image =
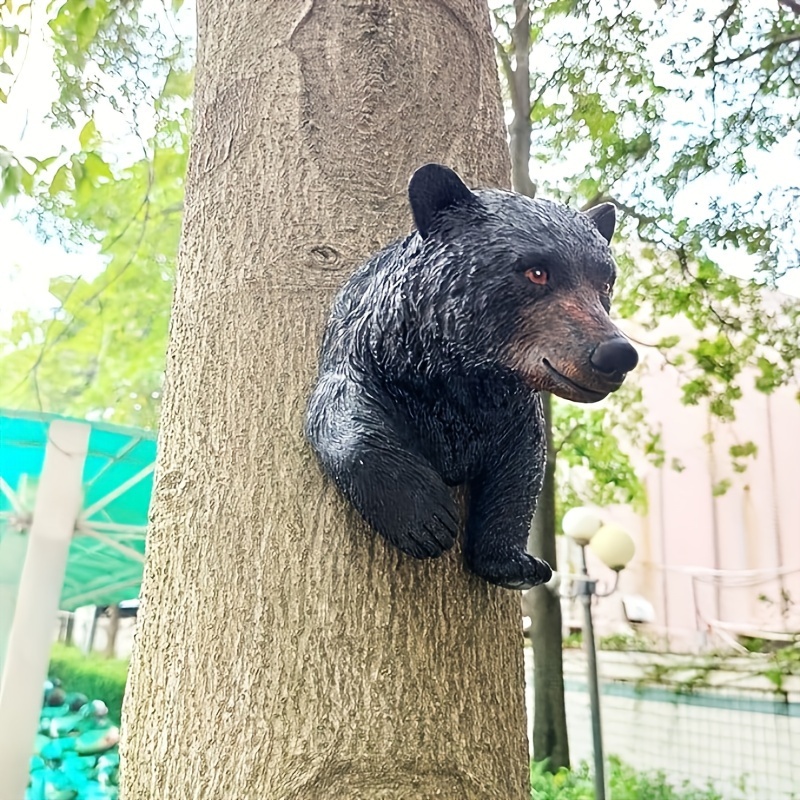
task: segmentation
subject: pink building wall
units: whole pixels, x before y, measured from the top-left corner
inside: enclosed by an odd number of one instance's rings
[[[642,387],[650,423],[661,431],[667,460],[662,468],[642,464],[642,475],[648,494],[648,513],[641,517],[628,508],[606,509],[605,516],[626,526],[637,543],[637,556],[622,576],[620,594],[598,603],[597,612],[601,634],[618,628],[623,618],[620,599],[626,594],[640,594],[653,604],[657,618],[650,630],[668,636],[675,649],[707,648],[733,643],[737,634],[769,636],[787,631],[800,632],[800,407],[796,387],[785,387],[768,396],[756,390],[749,376],[744,379],[745,394],[736,406],[736,421],[726,424],[712,418],[705,407],[682,405],[678,373],[655,352],[639,347],[642,362],[637,379]],[[743,474],[733,471],[729,447],[749,441],[754,441],[759,450]],[[732,485],[723,495],[714,496],[713,487],[726,478]],[[602,565],[592,564],[597,577],[611,577]],[[671,468],[672,459],[678,459],[685,469],[679,472]],[[707,573],[711,570],[722,571],[716,579]],[[715,436],[712,444],[706,438],[710,431]],[[788,601],[781,611],[781,595]]]

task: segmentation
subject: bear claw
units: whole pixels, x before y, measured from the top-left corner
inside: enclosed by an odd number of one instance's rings
[[[549,581],[552,576],[552,570],[548,563],[526,553],[521,553],[510,560],[503,562],[482,562],[471,559],[470,567],[472,571],[489,582],[502,587],[514,590],[526,590]]]

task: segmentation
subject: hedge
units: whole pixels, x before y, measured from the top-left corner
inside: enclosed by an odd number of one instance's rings
[[[86,655],[76,648],[57,643],[52,647],[48,676],[59,679],[67,692],[79,692],[86,695],[90,700],[102,700],[109,708],[109,716],[117,725],[121,718],[121,708],[126,683],[129,661],[121,659],[107,659],[95,654]]]

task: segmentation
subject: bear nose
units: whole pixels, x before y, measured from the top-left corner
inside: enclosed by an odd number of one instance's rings
[[[599,371],[605,374],[620,373],[626,373],[632,370],[638,363],[638,354],[632,345],[625,339],[621,337],[615,337],[599,344],[592,353],[590,360],[593,366]]]

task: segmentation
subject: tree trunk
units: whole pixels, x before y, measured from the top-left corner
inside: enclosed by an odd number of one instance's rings
[[[570,764],[564,692],[562,646],[562,615],[559,595],[545,586],[539,586],[529,590],[525,597],[525,603],[531,619],[529,634],[533,645],[534,665],[534,693],[533,756],[535,761],[546,761],[553,772]],[[530,546],[531,552],[548,561],[555,571],[557,567],[556,547],[555,470],[556,460],[552,440],[552,397],[547,393],[542,393],[547,431],[548,451],[544,481],[531,531]]]
[[[533,757],[538,761],[547,761],[550,769],[555,770],[570,763],[563,679],[562,636],[562,615],[559,597],[544,585],[527,591],[524,600],[526,611],[531,619],[530,637],[533,645],[534,675]],[[510,69],[510,62],[506,58],[506,78],[512,103],[513,117],[509,127],[513,186],[516,191],[534,197],[537,185],[531,180],[529,168],[532,139],[529,56],[531,44],[529,0],[514,0],[515,17],[512,32],[512,47],[514,55],[514,68]],[[544,481],[532,527],[529,543],[530,552],[547,560],[556,569],[555,453],[552,441],[552,398],[547,392],[543,394],[548,453]]]
[[[529,0],[514,0],[515,20],[512,32],[512,46],[514,54],[514,67],[508,76],[509,87],[513,116],[509,129],[511,158],[512,180],[515,190],[530,197],[535,197],[537,187],[530,177],[530,154],[532,135],[530,85],[530,49],[531,45]]]
[[[529,796],[518,594],[489,586],[465,572],[459,551],[432,562],[410,560],[382,543],[326,483],[301,433],[304,407],[316,370],[318,346],[334,290],[364,257],[410,228],[405,185],[414,168],[428,160],[444,160],[474,182],[507,186],[509,168],[487,10],[481,0],[265,3],[252,0],[220,4],[201,0],[194,133],[187,182],[185,219],[177,273],[143,602],[124,713],[122,800],[333,798],[447,798],[520,800]]]

